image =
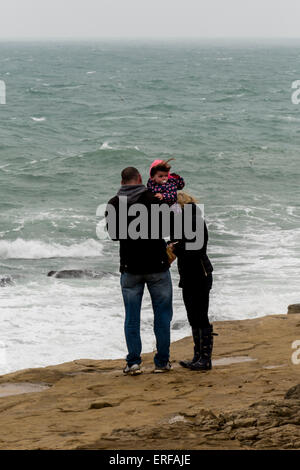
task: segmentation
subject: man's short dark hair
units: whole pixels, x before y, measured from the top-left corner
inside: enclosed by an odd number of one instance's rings
[[[128,167],[124,169],[123,169],[121,173],[122,180],[123,184],[129,183],[130,181],[134,180],[138,180],[138,179],[140,175],[139,171],[134,167]]]

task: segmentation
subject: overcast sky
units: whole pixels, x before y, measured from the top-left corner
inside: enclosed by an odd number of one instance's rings
[[[0,0],[0,38],[78,38],[101,37],[149,37],[153,38],[174,37],[299,37],[300,0]]]

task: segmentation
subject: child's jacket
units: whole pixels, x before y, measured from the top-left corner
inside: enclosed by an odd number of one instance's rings
[[[184,179],[175,173],[171,173],[168,181],[164,184],[160,185],[155,183],[150,177],[147,184],[148,189],[155,194],[158,193],[163,193],[163,199],[169,206],[177,202],[177,190],[182,190],[185,185]]]

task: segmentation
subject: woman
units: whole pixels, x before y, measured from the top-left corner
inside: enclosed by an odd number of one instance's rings
[[[177,200],[182,210],[182,221],[187,217],[185,224],[188,224],[189,228],[192,221],[193,231],[195,231],[196,223],[201,223],[201,226],[204,230],[203,245],[201,249],[195,250],[188,249],[187,244],[193,242],[184,237],[184,229],[182,239],[174,241],[170,244],[173,252],[178,258],[178,269],[180,277],[179,287],[182,288],[183,299],[187,313],[188,320],[191,326],[194,343],[194,356],[192,360],[180,361],[180,365],[191,370],[206,371],[212,369],[211,358],[213,347],[213,326],[209,322],[208,316],[209,300],[209,295],[213,280],[212,275],[213,268],[206,253],[208,238],[208,231],[200,209],[196,204],[196,200],[191,196],[183,192],[179,192]],[[192,209],[187,210],[187,205],[192,205]],[[189,216],[192,220],[187,220]]]

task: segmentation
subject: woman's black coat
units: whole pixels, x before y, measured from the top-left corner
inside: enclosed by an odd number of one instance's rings
[[[213,267],[207,255],[208,232],[207,227],[202,215],[201,209],[195,203],[188,203],[192,205],[192,211],[185,211],[186,204],[182,210],[182,231],[183,235],[181,240],[177,240],[171,237],[171,241],[176,243],[174,244],[173,251],[178,259],[178,269],[180,277],[179,287],[183,287],[187,285],[199,284],[199,281],[205,280],[212,275]],[[196,219],[203,232],[202,234],[203,244],[201,248],[196,250],[187,249],[187,243],[190,243],[196,240],[189,240],[185,237],[184,230],[184,218],[188,215],[192,214],[192,220],[187,219],[185,223],[191,224],[194,232],[196,229]]]

